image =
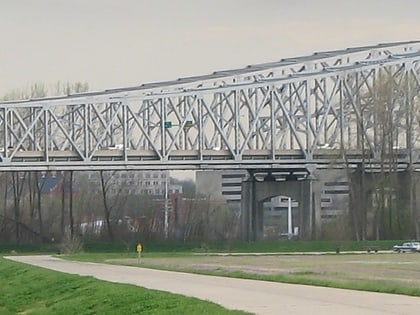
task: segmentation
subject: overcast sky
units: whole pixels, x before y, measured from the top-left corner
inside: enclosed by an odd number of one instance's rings
[[[283,58],[310,54],[319,51],[395,41],[420,40],[420,1],[416,0],[283,0],[72,0],[0,0],[0,96],[11,90],[25,87],[35,82],[42,82],[51,85],[57,81],[72,82],[78,81],[87,82],[93,90],[136,85],[149,82],[175,79],[181,77],[209,73],[220,70],[245,66],[251,64],[273,61]]]
[[[9,91],[24,88],[38,82],[52,85],[57,82],[87,82],[92,90],[102,90],[110,88],[139,85],[143,83],[176,79],[181,77],[211,73],[218,70],[231,69],[257,63],[275,61],[287,57],[306,55],[319,51],[398,41],[420,40],[420,0],[204,0],[0,0],[0,97]]]

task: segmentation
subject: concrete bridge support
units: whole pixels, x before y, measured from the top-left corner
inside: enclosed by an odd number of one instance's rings
[[[297,214],[293,219],[293,225],[299,228],[299,239],[318,239],[325,235],[323,229],[323,223],[335,220],[329,216],[347,216],[349,225],[341,237],[354,237],[359,240],[380,237],[412,237],[420,239],[420,172],[414,171],[403,171],[387,173],[364,172],[360,169],[350,173],[343,170],[315,170],[312,174],[311,179],[291,180],[271,180],[261,181],[252,176],[242,183],[242,199],[241,203],[242,215],[242,237],[244,241],[256,241],[264,239],[264,212],[263,203],[276,196],[288,196],[298,202]],[[404,222],[405,228],[401,227]]]
[[[247,181],[242,182],[242,237],[244,241],[258,241],[263,239],[264,235],[264,216],[263,203],[273,197],[281,195],[290,197],[299,202],[298,213],[298,218],[295,218],[295,224],[299,229],[299,237],[302,239],[311,239],[315,237],[316,226],[316,211],[315,204],[320,204],[318,198],[313,192],[312,185],[313,181],[308,179],[299,180],[277,181],[258,181],[252,176]]]

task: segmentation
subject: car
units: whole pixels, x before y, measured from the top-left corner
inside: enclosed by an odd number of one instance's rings
[[[122,144],[114,144],[110,146],[109,145],[108,150],[122,150],[124,149],[124,145]]]
[[[401,245],[397,245],[393,246],[393,251],[398,253],[405,252],[420,252],[420,242],[406,242]]]

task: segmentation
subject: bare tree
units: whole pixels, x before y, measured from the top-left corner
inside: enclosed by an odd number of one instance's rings
[[[69,171],[69,217],[71,233],[71,239],[75,238],[74,237],[74,226],[73,207],[73,170]]]
[[[24,185],[25,173],[13,172],[11,174],[12,178],[14,207],[13,206],[14,211],[15,233],[15,239],[16,243],[20,243],[20,236],[21,214],[21,204],[23,189]]]
[[[39,186],[38,175],[34,173],[28,176],[23,176],[19,177],[21,173],[12,173],[11,175],[14,200],[14,208],[15,236],[17,241],[19,241],[20,235],[19,227],[21,223],[22,212],[25,208],[22,208],[22,200],[24,191],[25,181],[28,180],[29,215],[30,221],[30,225],[32,226],[35,213],[38,218],[38,224],[39,236],[42,240],[44,233],[44,226],[43,219],[41,193],[42,187]],[[34,99],[39,98],[43,98],[49,95],[59,95],[83,92],[88,91],[88,84],[80,82],[72,83],[64,83],[58,82],[52,89],[47,87],[45,83],[34,83],[28,88],[17,89],[9,92],[2,97],[3,100]],[[30,118],[33,114],[30,109],[21,108],[17,109],[23,121]],[[7,185],[6,183],[4,198],[4,206],[5,212],[7,205]],[[12,137],[9,143],[3,145],[6,147],[14,145]],[[62,219],[61,226],[64,232],[64,222]],[[70,206],[73,204],[70,199]],[[23,142],[22,147],[25,147]],[[63,207],[62,214],[63,216]]]
[[[61,238],[63,239],[65,236],[65,212],[66,214],[65,207],[65,172],[62,173],[61,193],[61,205],[60,222],[60,226]],[[70,230],[70,239],[72,239],[73,238],[74,230],[73,224],[70,224],[69,228]]]
[[[371,174],[372,182],[376,182],[371,188],[371,195],[373,202],[373,213],[374,235],[376,239],[409,237],[413,226],[409,226],[406,218],[410,215],[417,235],[419,230],[411,194],[408,206],[398,187],[399,179],[398,161],[400,152],[399,146],[406,144],[409,159],[412,158],[414,128],[413,123],[416,111],[416,106],[412,90],[420,91],[418,85],[408,73],[398,68],[390,68],[379,70],[367,97],[366,109],[365,113],[369,117],[373,127],[373,139],[375,147],[379,153],[379,174]],[[410,180],[409,190],[413,190],[413,184]],[[412,173],[407,176],[412,177]],[[413,83],[416,87],[412,87]]]
[[[100,176],[101,190],[103,202],[103,207],[105,219],[109,239],[112,241],[114,240],[114,233],[112,223],[112,218],[114,209],[118,206],[122,207],[126,200],[122,194],[123,185],[122,183],[116,184],[113,178],[116,172],[108,173],[109,172],[99,171]]]
[[[42,206],[42,190],[46,182],[45,178],[44,177],[41,181],[39,177],[39,173],[35,172],[31,172],[30,171],[29,176],[33,175],[31,179],[29,179],[29,182],[32,186],[30,190],[30,191],[34,190],[34,197],[33,206],[37,205],[36,206],[38,221],[38,226],[40,238],[41,243],[43,241],[44,231],[43,225]],[[31,214],[32,216],[33,209],[31,209]],[[35,204],[35,200],[36,198],[36,202]]]

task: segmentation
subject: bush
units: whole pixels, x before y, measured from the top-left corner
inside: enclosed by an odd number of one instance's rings
[[[59,246],[60,253],[65,254],[70,254],[79,253],[83,251],[83,243],[79,238],[75,237],[71,238],[70,236],[66,236],[63,240],[63,241]]]

